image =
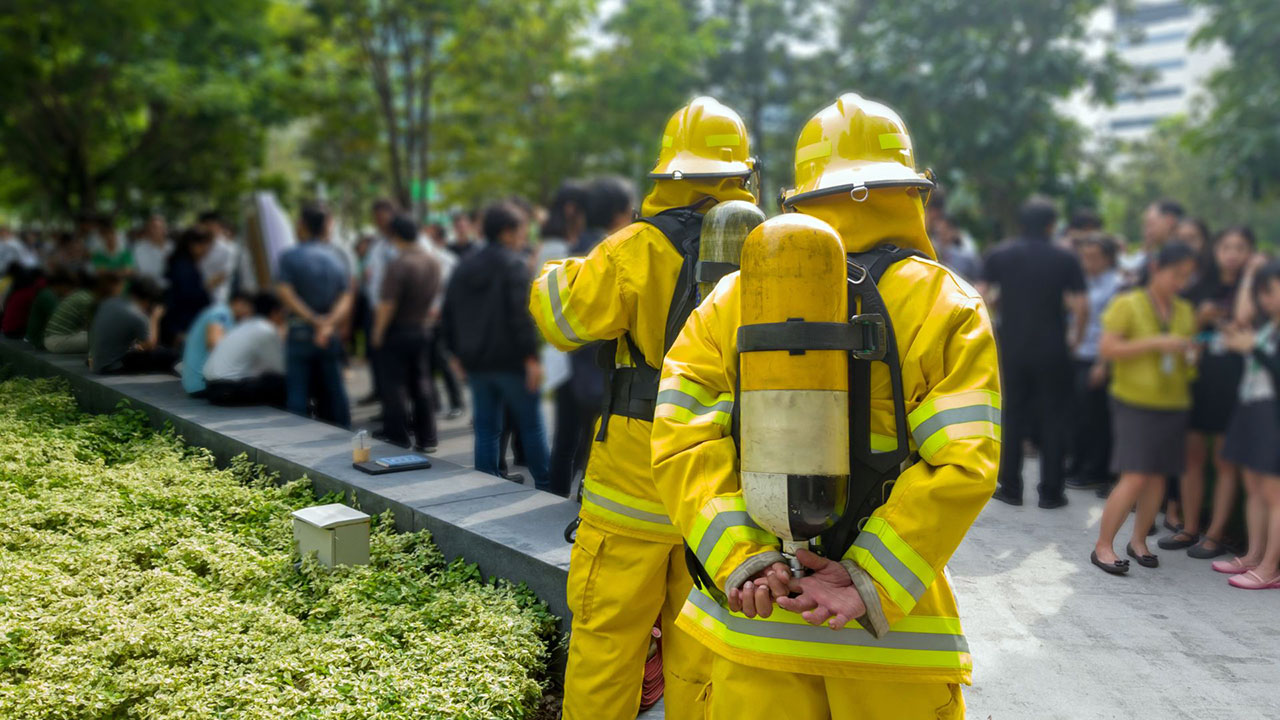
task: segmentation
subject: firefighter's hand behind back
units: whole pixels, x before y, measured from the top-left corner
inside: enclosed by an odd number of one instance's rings
[[[791,592],[788,583],[791,571],[784,563],[774,563],[750,579],[740,588],[729,588],[727,595],[729,609],[734,612],[741,612],[749,618],[758,616],[768,618],[772,613],[772,604],[780,597],[784,597]]]
[[[842,565],[801,548],[796,554],[797,559],[812,572],[804,577],[790,579],[790,589],[795,597],[783,596],[777,599],[779,606],[790,611],[800,613],[803,619],[814,625],[827,625],[835,631],[867,613],[865,604],[852,582],[849,572]]]

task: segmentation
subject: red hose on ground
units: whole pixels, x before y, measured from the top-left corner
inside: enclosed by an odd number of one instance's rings
[[[645,663],[640,708],[641,712],[648,710],[660,700],[664,691],[664,683],[661,638],[661,631],[658,623],[652,628],[651,654]]]

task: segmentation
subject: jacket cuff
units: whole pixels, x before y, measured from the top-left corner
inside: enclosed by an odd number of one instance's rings
[[[736,568],[727,578],[725,591],[734,588],[739,588],[753,576],[767,568],[774,563],[785,562],[781,552],[774,550],[769,550],[759,554],[749,557]]]
[[[889,625],[873,580],[869,574],[850,559],[843,559],[840,564],[849,572],[854,587],[858,592],[864,604],[866,611],[862,617],[856,619],[860,625],[878,639],[883,637],[889,630]]]

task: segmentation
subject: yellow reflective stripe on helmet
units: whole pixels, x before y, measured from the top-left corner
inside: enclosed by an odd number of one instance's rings
[[[880,517],[872,517],[866,523],[845,556],[852,560],[865,570],[883,587],[890,597],[905,613],[909,613],[919,599],[936,578],[936,572],[912,547],[902,540],[889,524]]]
[[[555,330],[562,345],[582,345],[596,340],[583,330],[583,326],[567,303],[569,291],[567,278],[562,267],[556,267],[547,272],[542,278],[541,299],[546,328]]]
[[[832,144],[830,140],[822,140],[822,141],[808,145],[797,150],[795,163],[798,165],[814,160],[829,157],[832,153]]]
[[[731,415],[734,404],[734,397],[732,393],[714,394],[701,386],[684,378],[673,376],[663,381],[656,399],[655,417],[669,418],[685,424],[704,423],[711,423],[719,425],[727,429],[731,424]]]
[[[901,133],[885,133],[879,135],[879,142],[881,150],[898,149],[910,149],[909,140],[905,134]]]
[[[737,134],[714,134],[707,136],[705,141],[707,147],[735,147],[742,145],[742,137]]]
[[[764,545],[777,545],[779,541],[774,535],[760,528],[750,516],[742,496],[716,496],[706,503],[697,517],[688,537],[689,544],[709,574],[715,577],[726,557],[730,554],[737,543],[746,541]]]
[[[908,416],[913,438],[918,447],[921,457],[927,461],[941,448],[952,440],[977,437],[1000,440],[1000,396],[993,391],[979,390],[935,398],[924,403]]]
[[[950,618],[921,618],[907,629],[905,620],[895,625],[892,631],[878,639],[859,626],[851,624],[837,631],[807,623],[793,613],[776,609],[770,618],[749,619],[738,613],[733,613],[696,588],[690,594],[681,614],[727,645],[745,650],[821,660],[913,667],[971,669],[971,658],[966,638],[960,631],[958,621]]]
[[[583,511],[624,526],[662,534],[678,536],[679,532],[671,522],[662,504],[630,496],[592,480],[584,478],[582,493]]]

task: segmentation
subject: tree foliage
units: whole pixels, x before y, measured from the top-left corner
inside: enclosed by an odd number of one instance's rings
[[[840,86],[832,91],[851,90],[885,101],[900,112],[912,133],[919,163],[933,167],[947,186],[971,193],[978,207],[993,221],[992,231],[1008,230],[1017,205],[1031,192],[1064,193],[1072,185],[1081,150],[1082,130],[1059,109],[1059,102],[1076,91],[1087,91],[1103,99],[1109,98],[1123,70],[1114,54],[1090,59],[1083,46],[1089,15],[1106,0],[989,0],[979,3],[962,0],[939,0],[928,3],[888,3],[875,0],[848,0],[839,5],[839,45],[829,56]]]
[[[1230,176],[1241,185],[1239,190],[1259,200],[1269,191],[1280,191],[1280,114],[1275,103],[1280,96],[1280,43],[1276,42],[1274,30],[1280,26],[1280,4],[1271,0],[1194,0],[1211,13],[1195,39],[1199,44],[1221,42],[1231,53],[1232,61],[1214,74],[1208,82],[1212,107],[1207,119],[1191,136],[1195,149],[1211,159],[1210,165],[1224,182]]]
[[[125,210],[154,205],[173,207],[193,201],[227,201],[243,188],[248,171],[258,163],[265,129],[288,115],[290,48],[305,17],[297,8],[276,0],[221,0],[215,3],[176,3],[165,0],[117,0],[107,3],[84,0],[12,0],[0,18],[0,95],[0,154],[16,180],[18,200],[61,215],[103,208]]]

